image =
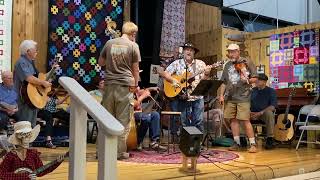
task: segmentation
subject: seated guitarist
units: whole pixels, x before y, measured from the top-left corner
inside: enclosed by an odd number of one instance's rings
[[[258,76],[258,80],[256,84],[257,87],[253,88],[253,90],[251,96],[251,120],[261,120],[266,124],[267,136],[265,147],[267,149],[271,149],[274,147],[273,144],[273,134],[275,123],[275,117],[274,113],[275,109],[277,106],[277,98],[276,93],[274,89],[267,86],[266,85],[268,78],[265,74],[259,74]]]
[[[38,71],[35,66],[34,62],[36,58],[37,54],[37,44],[35,41],[31,40],[24,40],[20,45],[19,50],[20,48],[20,57],[16,63],[14,69],[14,84],[15,88],[18,93],[20,92],[21,88],[26,82],[29,83],[42,86],[46,88],[51,86],[51,83],[47,81],[41,80],[38,78]],[[29,105],[28,104],[25,100],[26,97],[22,97],[18,98],[18,111],[17,113],[18,121],[25,120],[31,122],[33,128],[36,124],[36,120],[38,109]]]
[[[167,149],[159,144],[160,136],[160,116],[158,112],[156,111],[146,112],[142,112],[142,101],[150,96],[150,91],[157,91],[157,87],[144,89],[141,89],[138,87],[135,92],[135,99],[134,108],[135,112],[134,114],[135,120],[139,125],[137,129],[138,130],[137,135],[138,133],[138,145],[137,149],[142,151],[143,147],[143,140],[149,128],[149,132],[150,142],[149,147],[154,150],[166,151],[165,150]]]
[[[30,173],[32,174],[14,172],[20,168],[27,168],[34,172],[37,169],[43,166],[43,164],[40,158],[40,153],[35,149],[29,149],[29,144],[35,140],[39,133],[40,129],[40,125],[38,125],[32,129],[30,122],[26,121],[21,121],[14,124],[14,133],[9,137],[8,142],[16,146],[17,148],[7,153],[0,165],[0,179],[7,180],[25,180],[34,179],[38,176],[43,176],[51,172],[57,168],[61,163],[63,161],[63,157],[60,155],[56,162],[50,167],[42,172],[38,174]]]
[[[201,131],[203,131],[203,123],[204,103],[203,96],[190,96],[190,91],[186,91],[187,96],[182,96],[176,97],[170,102],[171,110],[174,111],[181,112],[181,120],[182,126],[193,126],[197,127]],[[176,60],[169,65],[164,72],[159,72],[160,76],[161,76],[168,81],[171,82],[173,86],[179,86],[179,82],[174,78],[170,75],[176,74],[177,75],[182,75],[187,71],[193,74],[195,74],[205,70],[206,64],[202,60],[194,59],[194,55],[199,51],[196,47],[194,47],[192,43],[186,43],[182,46],[183,48],[183,52],[184,58]],[[201,73],[195,77],[195,79],[191,85],[191,89],[194,89],[200,81],[201,79],[205,77],[205,73]],[[176,137],[177,129],[176,125],[175,120],[172,119],[170,125],[172,130],[171,133]],[[185,113],[188,108],[188,115]]]

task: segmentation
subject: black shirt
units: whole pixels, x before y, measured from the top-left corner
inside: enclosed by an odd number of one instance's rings
[[[277,107],[277,99],[276,92],[274,89],[267,86],[263,89],[259,90],[257,87],[253,88],[253,90],[251,96],[251,112],[259,112],[271,105],[275,107]]]

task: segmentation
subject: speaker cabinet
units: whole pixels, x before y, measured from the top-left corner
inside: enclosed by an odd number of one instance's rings
[[[181,133],[180,138],[180,142],[179,147],[182,153],[187,157],[196,157],[200,155],[201,143],[203,137],[203,133],[197,128],[193,126],[188,126],[190,127],[183,127]]]

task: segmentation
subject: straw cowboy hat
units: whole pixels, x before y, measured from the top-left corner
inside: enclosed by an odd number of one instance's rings
[[[38,135],[40,131],[40,125],[35,126],[32,130],[31,123],[28,121],[21,121],[14,124],[14,133],[8,138],[8,142],[15,145],[20,145],[22,140],[18,139],[17,134],[22,133],[31,133],[30,138],[26,139],[29,141],[26,143],[30,143],[34,141]]]

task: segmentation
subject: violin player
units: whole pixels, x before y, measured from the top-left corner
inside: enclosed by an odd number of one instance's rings
[[[143,112],[142,103],[142,101],[150,97],[152,101],[156,101],[151,97],[151,91],[159,92],[158,91],[158,87],[151,87],[144,89],[140,89],[138,86],[134,94],[135,99],[134,106],[134,112],[135,110],[134,116],[135,120],[138,125],[137,131],[138,135],[137,139],[138,143],[137,150],[142,150],[143,148],[143,140],[149,128],[149,136],[150,140],[149,147],[150,148],[157,151],[166,151],[166,147],[160,145],[159,141],[160,139],[160,133],[161,129],[160,124],[160,116],[158,112],[153,110],[150,112]]]
[[[235,44],[230,44],[227,49],[229,61],[225,65],[222,75],[221,79],[223,82],[220,89],[221,89],[220,96],[219,100],[221,104],[225,104],[224,111],[224,118],[230,119],[231,123],[231,128],[234,140],[234,144],[228,150],[235,151],[240,150],[240,121],[243,122],[244,127],[246,134],[249,138],[250,146],[247,152],[253,153],[257,152],[257,148],[255,140],[254,135],[253,129],[250,120],[250,104],[251,84],[255,83],[257,79],[257,75],[255,66],[252,61],[246,58],[240,57],[240,50],[239,45]]]

